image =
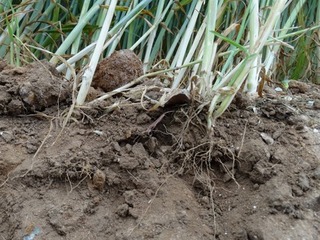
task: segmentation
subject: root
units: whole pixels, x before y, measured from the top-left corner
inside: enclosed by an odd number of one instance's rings
[[[68,193],[69,194],[71,194],[73,190],[77,188],[83,181],[87,179],[88,176],[89,178],[89,175],[87,175],[80,180],[74,187],[72,184],[72,182],[69,176],[69,174],[67,174],[67,179],[69,183],[70,189]]]
[[[227,139],[217,139],[214,135],[214,131],[211,131],[208,135],[206,128],[206,124],[201,118],[203,113],[199,111],[193,111],[191,107],[188,112],[182,111],[183,116],[180,120],[182,126],[181,135],[172,138],[177,140],[173,148],[175,150],[173,154],[175,161],[183,159],[183,161],[179,163],[179,168],[176,172],[183,173],[187,171],[193,171],[194,178],[193,185],[197,182],[201,184],[210,199],[210,207],[212,211],[215,229],[217,228],[216,221],[216,210],[217,208],[214,201],[214,192],[217,190],[216,185],[216,181],[222,181],[219,177],[223,172],[228,175],[233,182],[240,188],[240,184],[236,181],[235,174],[236,163],[238,156],[234,154],[234,149],[228,147]],[[191,145],[188,149],[184,149],[188,140],[188,133],[190,138],[190,132],[196,128],[196,132],[201,133],[201,136],[195,137]],[[241,145],[239,152],[241,151],[246,131],[246,126],[245,128]],[[224,163],[227,161],[232,163],[231,168]],[[225,191],[229,191],[226,188]],[[221,153],[220,155],[216,153]]]

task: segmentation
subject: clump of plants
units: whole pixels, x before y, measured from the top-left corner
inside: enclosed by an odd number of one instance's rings
[[[118,49],[132,49],[142,60],[145,75],[114,92],[124,90],[139,82],[146,76],[157,76],[157,74],[166,74],[171,81],[162,98],[158,99],[154,106],[163,106],[167,95],[176,89],[182,89],[189,92],[201,102],[199,109],[207,111],[207,127],[211,130],[216,119],[227,109],[237,92],[242,91],[249,97],[257,96],[263,84],[262,77],[275,81],[308,80],[320,84],[320,75],[318,70],[320,66],[319,28],[320,10],[318,1],[314,0],[309,1],[303,0],[292,1],[288,0],[250,0],[246,1],[216,0],[141,0],[53,0],[36,1],[32,0],[9,0],[0,2],[0,57],[17,66],[39,59],[46,59],[56,66],[57,70],[65,75],[66,80],[74,82],[74,89],[77,94],[74,100],[75,107],[83,105],[89,90],[97,65],[102,58],[109,56]],[[101,100],[113,95],[109,93],[99,99]]]

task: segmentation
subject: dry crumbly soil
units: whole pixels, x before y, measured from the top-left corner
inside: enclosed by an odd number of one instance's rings
[[[78,239],[115,239],[207,240],[211,239],[224,240],[234,239],[241,240],[265,239],[315,240],[320,239],[320,94],[318,86],[303,84],[292,85],[286,94],[277,93],[267,86],[263,97],[249,102],[239,94],[226,113],[219,119],[210,135],[206,134],[205,115],[195,113],[193,105],[172,106],[154,111],[146,111],[137,98],[119,95],[110,100],[114,102],[121,100],[125,103],[112,111],[105,112],[101,109],[80,110],[70,119],[70,123],[62,130],[61,125],[70,100],[65,93],[69,88],[55,72],[36,67],[22,69],[0,70],[0,239]],[[49,101],[41,102],[41,87]],[[32,84],[40,74],[42,84]],[[62,91],[57,95],[57,83]],[[27,85],[27,94],[21,90]]]

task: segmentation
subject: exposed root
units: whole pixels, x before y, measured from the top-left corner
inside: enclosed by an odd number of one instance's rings
[[[215,218],[216,220],[216,209],[214,197],[214,192],[217,190],[216,185],[216,181],[222,181],[221,177],[224,173],[240,187],[240,186],[235,177],[235,172],[237,157],[234,152],[234,149],[227,147],[228,145],[225,139],[218,139],[214,136],[214,132],[207,133],[205,123],[202,119],[206,119],[200,114],[204,114],[196,111],[189,107],[189,111],[182,110],[174,114],[174,119],[182,125],[180,134],[176,136],[169,131],[171,130],[166,130],[166,135],[171,134],[172,138],[175,142],[174,147],[173,159],[177,164],[178,168],[174,174],[184,174],[187,172],[193,172],[194,179],[193,183],[196,188],[200,183],[200,187],[203,191],[203,194],[207,195],[210,199],[210,206],[214,219],[214,225],[216,229]],[[201,133],[199,135],[194,135],[193,132]],[[190,144],[190,136],[194,136],[191,142]],[[226,162],[232,163],[232,165],[226,165]],[[195,131],[192,129],[198,129]]]

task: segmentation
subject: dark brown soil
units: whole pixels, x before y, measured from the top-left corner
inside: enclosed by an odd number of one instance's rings
[[[59,76],[54,67],[50,66],[47,62],[35,62],[25,67],[13,68],[8,66],[7,67],[3,61],[0,65],[0,114],[18,115],[37,111],[41,111],[48,107],[59,104],[59,102],[64,101],[70,95],[71,89],[67,83]]]
[[[58,109],[56,103],[51,107],[37,105],[39,101],[29,108],[23,107],[26,114],[19,116],[10,116],[9,100],[1,101],[0,133],[0,239],[118,239],[151,239],[226,240],[235,239],[242,240],[265,239],[318,240],[320,231],[320,101],[319,87],[311,86],[304,92],[294,91],[282,94],[267,88],[264,97],[253,101],[247,101],[239,94],[226,113],[218,120],[212,134],[206,134],[205,114],[195,114],[193,105],[172,106],[154,111],[146,111],[147,103],[141,106],[140,98],[118,96],[109,101],[121,103],[113,111],[101,109],[79,110],[71,119],[63,130],[60,123],[64,120],[63,101]],[[26,103],[17,90],[10,93],[7,86],[14,74],[18,86],[24,83],[25,76],[30,76],[34,69],[27,73],[13,74],[16,70],[0,75],[0,99],[20,100],[24,107]],[[47,89],[47,97],[57,98],[56,92]],[[40,67],[35,73],[42,75]],[[39,88],[32,87],[32,92]]]
[[[95,88],[99,88],[107,92],[111,91],[119,87],[128,83],[143,74],[143,68],[141,60],[135,54],[133,51],[126,49],[124,50],[116,51],[108,57],[102,60],[98,65],[93,79],[92,86]]]

